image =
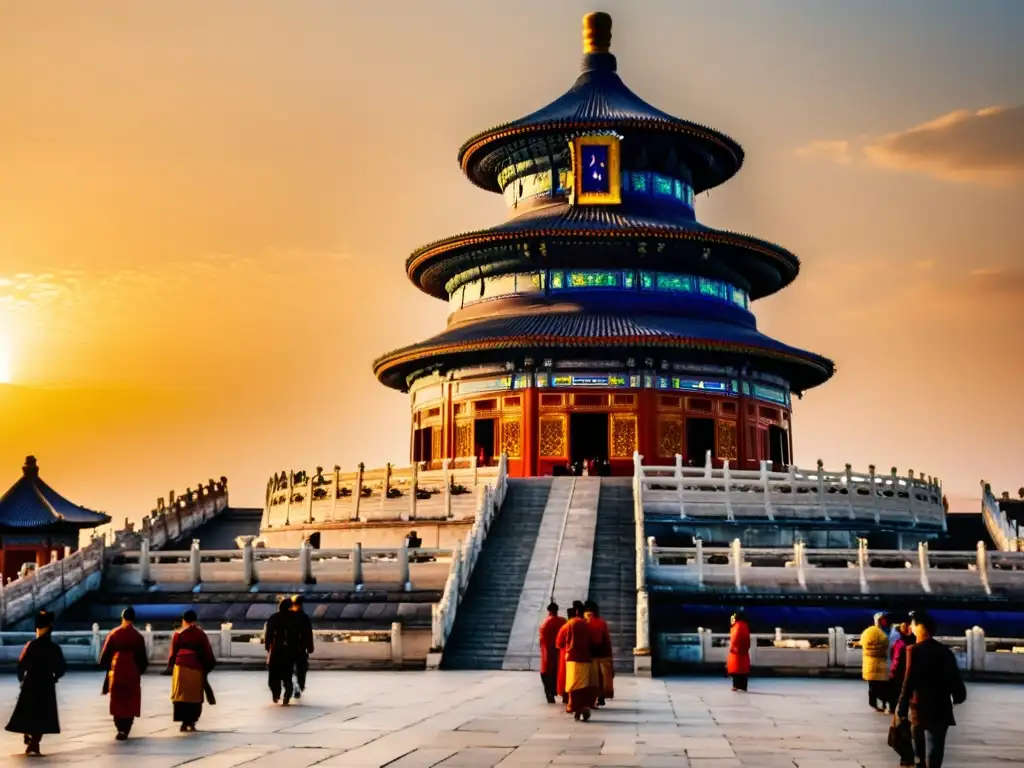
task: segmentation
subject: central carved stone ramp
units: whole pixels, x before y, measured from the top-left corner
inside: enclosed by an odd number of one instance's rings
[[[456,614],[455,621],[445,647],[441,665],[443,669],[501,669],[520,598],[532,557],[552,484],[552,478],[509,479],[507,496],[488,534],[464,596]]]
[[[608,622],[612,638],[615,670],[619,672],[633,672],[633,651],[636,635],[636,573],[635,538],[632,478],[602,478],[597,515],[597,525],[593,551],[593,564],[590,572],[589,595],[600,607],[602,617]]]
[[[586,599],[590,578],[601,479],[594,477],[555,479],[535,548],[502,668],[508,670],[539,670],[539,627],[546,614],[546,606],[553,596],[563,610],[575,599]]]

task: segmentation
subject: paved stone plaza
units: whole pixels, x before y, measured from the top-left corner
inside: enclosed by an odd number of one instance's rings
[[[537,674],[508,672],[312,672],[308,696],[287,708],[271,705],[263,673],[224,670],[212,676],[219,703],[206,709],[198,734],[181,735],[170,719],[169,679],[149,674],[145,680],[143,718],[137,722],[130,742],[116,743],[98,673],[70,673],[58,686],[63,734],[43,740],[44,760],[21,758],[21,738],[0,731],[0,765],[32,764],[123,765],[132,768],[192,768],[344,766],[392,766],[402,768],[493,766],[621,766],[799,768],[869,768],[898,765],[885,743],[888,718],[867,709],[865,685],[857,681],[754,679],[749,695],[731,693],[727,679],[617,679],[617,699],[589,723],[578,723],[543,700]],[[969,686],[969,702],[956,710],[960,725],[953,731],[946,765],[978,768],[1024,764],[1024,750],[1020,714],[1024,707],[1024,685],[973,684]],[[0,677],[0,698],[5,722],[18,687],[13,674]]]

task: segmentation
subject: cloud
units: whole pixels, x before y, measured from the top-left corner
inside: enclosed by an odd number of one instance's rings
[[[806,159],[822,159],[844,164],[856,159],[877,167],[924,174],[947,181],[1000,185],[1024,179],[1024,105],[1009,107],[990,107],[975,111],[958,110],[898,132],[866,139],[855,147],[847,140],[819,140],[797,149],[795,154]]]
[[[852,159],[849,142],[845,140],[819,140],[797,149],[794,153],[799,157],[810,160],[823,159],[842,164],[849,164]]]

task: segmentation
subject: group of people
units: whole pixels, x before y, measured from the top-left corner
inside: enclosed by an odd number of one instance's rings
[[[43,609],[35,617],[35,638],[26,645],[19,658],[18,673],[21,688],[15,708],[5,730],[24,735],[27,756],[39,756],[43,735],[60,733],[55,683],[65,674],[66,663],[59,645],[52,640],[53,615]],[[101,693],[109,697],[109,712],[113,719],[117,741],[127,740],[135,719],[141,716],[141,680],[149,665],[145,637],[134,627],[136,612],[130,605],[122,613],[120,625],[108,634],[101,651],[99,664],[105,671]],[[197,624],[197,614],[191,608],[183,613],[179,630],[173,634],[164,674],[170,676],[173,719],[184,733],[195,731],[205,703],[217,703],[208,677],[216,663],[208,636]],[[301,595],[281,600],[278,613],[267,622],[265,630],[269,682],[274,702],[279,702],[283,688],[285,704],[300,696],[306,684],[309,654],[313,652],[313,625],[303,610]]]
[[[877,711],[893,715],[889,743],[900,756],[901,766],[918,766],[922,768],[942,768],[948,729],[956,725],[952,705],[963,703],[967,695],[953,652],[934,637],[936,629],[934,620],[926,611],[915,611],[910,616],[909,621],[895,623],[884,613],[875,614],[874,623],[861,634],[862,662],[862,677],[868,684],[869,705]]]
[[[592,599],[585,602],[576,600],[567,611],[566,619],[559,616],[559,606],[553,601],[548,607],[548,615],[539,628],[540,674],[547,702],[553,704],[560,700],[576,720],[590,721],[592,709],[604,706],[614,695],[613,649],[608,623],[600,617],[599,606]]]

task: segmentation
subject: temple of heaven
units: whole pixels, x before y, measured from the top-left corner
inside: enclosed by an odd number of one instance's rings
[[[64,557],[66,549],[73,552],[78,549],[80,531],[108,524],[111,518],[105,514],[82,507],[70,501],[57,492],[40,478],[36,458],[28,455],[22,470],[22,476],[0,498],[0,573],[5,580],[16,577],[24,564],[47,565],[55,556],[58,560]]]
[[[763,459],[782,466],[792,461],[791,396],[827,381],[835,372],[831,360],[784,344],[759,332],[750,304],[789,285],[800,271],[798,257],[781,247],[750,236],[708,228],[696,221],[694,196],[728,181],[744,161],[741,146],[720,132],[661,112],[638,97],[620,80],[611,44],[611,17],[601,12],[584,17],[582,72],[568,92],[536,112],[471,137],[458,152],[460,166],[472,184],[505,197],[509,219],[492,228],[456,235],[419,248],[407,261],[408,276],[419,289],[450,304],[447,328],[425,341],[386,354],[374,362],[375,375],[386,385],[412,394],[411,460],[438,468],[444,459],[490,461],[505,452],[512,476],[563,474],[585,464],[611,474],[631,474],[635,450],[653,463],[672,463],[678,453],[688,463],[703,465],[709,450],[715,464],[755,469]]]

